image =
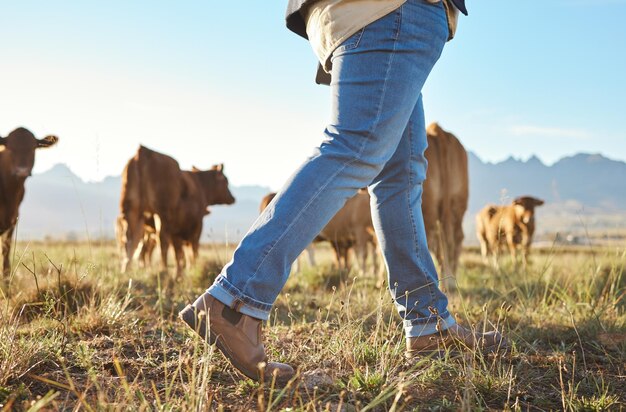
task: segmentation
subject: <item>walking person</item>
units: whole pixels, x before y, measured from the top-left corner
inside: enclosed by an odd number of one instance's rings
[[[421,91],[447,40],[453,38],[458,10],[467,14],[463,0],[289,0],[287,12],[287,27],[309,41],[320,61],[317,82],[330,81],[331,119],[324,131],[324,139],[313,155],[296,170],[239,244],[232,258],[206,292],[180,313],[181,319],[209,342],[214,343],[238,370],[252,379],[275,376],[280,380],[287,380],[295,374],[290,365],[268,362],[261,338],[261,321],[267,320],[273,304],[288,278],[292,263],[350,197],[366,186],[371,196],[372,217],[387,269],[390,292],[404,326],[408,356],[436,355],[449,347],[466,347],[491,352],[507,345],[498,332],[477,334],[458,325],[448,310],[448,299],[438,287],[438,276],[427,246],[420,199],[428,165],[424,155],[427,144]]]

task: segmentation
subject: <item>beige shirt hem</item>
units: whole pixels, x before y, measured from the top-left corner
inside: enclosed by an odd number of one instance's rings
[[[332,54],[345,41],[364,27],[395,10],[407,1],[405,0],[320,0],[311,5],[308,9],[303,11],[306,27],[307,35],[312,48],[324,70],[329,74],[332,68]],[[449,28],[449,40],[455,35],[458,10],[448,0],[444,0]],[[425,0],[431,3],[437,3],[443,0]]]

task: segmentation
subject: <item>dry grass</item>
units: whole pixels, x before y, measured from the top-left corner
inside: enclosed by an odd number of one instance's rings
[[[271,382],[255,383],[234,372],[219,353],[195,339],[176,318],[177,311],[205,289],[229,257],[232,249],[222,246],[204,246],[200,263],[178,282],[154,270],[137,270],[125,275],[118,274],[116,250],[112,244],[19,244],[15,260],[16,272],[0,290],[0,410],[365,410],[621,410],[626,408],[626,250],[622,248],[595,250],[593,254],[561,249],[535,255],[533,265],[525,272],[504,261],[498,273],[482,265],[476,252],[465,252],[457,290],[450,298],[451,309],[462,323],[481,329],[499,323],[515,345],[509,357],[493,358],[469,355],[437,361],[407,361],[403,355],[404,344],[400,323],[386,291],[377,289],[374,274],[340,274],[332,268],[328,251],[318,253],[322,264],[292,275],[264,331],[270,358],[298,366],[299,376],[285,388],[274,388]]]

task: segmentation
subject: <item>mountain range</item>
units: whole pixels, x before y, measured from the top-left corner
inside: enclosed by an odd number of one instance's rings
[[[468,243],[473,241],[473,215],[487,203],[508,204],[514,198],[521,195],[530,195],[544,199],[547,204],[537,209],[538,234],[579,229],[608,228],[626,224],[626,163],[609,159],[599,154],[579,154],[564,158],[550,166],[543,164],[536,156],[524,161],[513,158],[497,163],[483,162],[477,155],[469,153],[470,198],[464,226]],[[121,176],[108,177],[99,182],[84,182],[64,164],[58,164],[46,172],[35,175],[27,180],[25,201],[21,204],[18,239],[83,239],[112,238],[114,234],[114,222],[118,213]],[[235,186],[230,188],[237,201],[233,206],[212,206],[210,215],[205,218],[203,241],[237,242],[257,217],[260,199],[271,190],[262,186]]]
[[[599,154],[579,154],[561,159],[551,166],[547,166],[534,156],[526,161],[517,160],[511,157],[502,162],[494,164],[482,162],[476,155],[468,152],[470,179],[470,211],[476,211],[487,201],[497,203],[504,189],[509,197],[527,193],[543,199],[548,203],[557,204],[573,200],[579,202],[581,206],[608,211],[626,211],[626,163],[609,159]]]

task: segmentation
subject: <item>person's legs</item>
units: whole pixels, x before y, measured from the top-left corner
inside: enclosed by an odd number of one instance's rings
[[[447,36],[447,26],[445,12],[441,3],[432,5],[420,0],[410,0],[397,10],[371,24],[348,40],[334,52],[331,90],[332,102],[332,119],[325,131],[326,138],[314,155],[301,166],[260,216],[241,242],[231,259],[208,291],[213,297],[247,315],[267,320],[270,308],[286,281],[293,261],[348,199],[360,188],[369,185],[396,151],[417,104],[424,83],[441,52]],[[417,249],[414,241],[403,237],[395,241],[394,256],[402,259],[415,253]],[[424,302],[423,305],[435,305],[445,312],[445,303]],[[408,259],[407,264],[424,261],[422,255]],[[421,312],[408,311],[407,315],[430,316]],[[407,208],[411,205],[405,202],[401,207]],[[391,231],[386,238],[394,237]],[[431,273],[422,269],[419,273]]]
[[[430,350],[432,343],[428,334],[458,329],[447,312],[447,300],[437,287],[435,270],[428,253],[420,207],[421,187],[426,166],[423,156],[425,141],[421,102],[421,90],[433,66],[439,57],[448,34],[445,12],[441,3],[431,4],[421,0],[409,0],[397,10],[369,25],[346,41],[333,54],[332,119],[325,131],[325,140],[312,156],[299,168],[259,217],[236,250],[232,259],[224,268],[208,291],[180,313],[181,318],[209,342],[214,343],[238,369],[248,376],[257,379],[261,377],[257,365],[266,361],[260,334],[261,320],[268,318],[270,309],[288,277],[292,263],[341,207],[358,189],[369,185],[374,198],[374,213],[390,273],[395,302],[406,323],[407,349],[414,352]],[[272,373],[281,378],[290,378],[294,372],[288,365],[267,363],[264,374]]]
[[[426,177],[427,161],[424,155],[427,146],[427,142],[422,101],[420,97],[395,153],[369,187],[374,225],[381,247],[389,276],[389,287],[396,306],[404,322],[406,337],[414,337],[431,334],[447,329],[455,323],[454,318],[448,313],[446,296],[439,290],[437,272],[428,249],[421,206],[423,183]]]

